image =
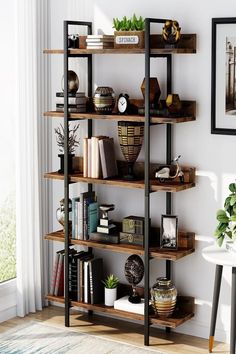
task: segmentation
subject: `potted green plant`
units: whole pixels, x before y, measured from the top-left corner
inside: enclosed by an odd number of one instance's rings
[[[217,216],[218,224],[214,234],[217,239],[218,246],[222,246],[223,240],[228,238],[232,240],[236,240],[236,183],[232,183],[230,184],[229,185],[229,189],[230,193],[226,198],[224,204],[224,209],[219,209],[217,212]]]
[[[79,146],[79,140],[77,140],[77,131],[79,127],[79,124],[77,124],[71,128],[69,124],[68,131],[68,171],[69,173],[73,173],[73,160],[75,149],[75,148]],[[64,173],[64,155],[65,135],[64,128],[61,123],[60,126],[54,129],[56,136],[57,146],[58,144],[60,154],[57,155],[60,159],[60,169],[57,171],[60,173]]]
[[[117,288],[119,281],[119,279],[113,274],[111,274],[107,276],[107,277],[103,282],[103,283],[105,286],[105,305],[108,306],[114,306],[114,301],[116,300],[117,296]]]
[[[135,14],[130,18],[127,18],[125,15],[122,19],[114,18],[113,19],[113,28],[115,29],[114,34],[114,48],[144,48],[144,34],[145,20],[144,20],[141,15],[138,19]]]

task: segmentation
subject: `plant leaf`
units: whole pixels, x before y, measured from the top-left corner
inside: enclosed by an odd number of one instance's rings
[[[236,202],[236,194],[232,196],[230,201],[230,205],[233,206]]]
[[[231,183],[229,186],[229,190],[233,193],[236,193],[236,183]]]
[[[217,243],[219,247],[221,247],[223,242],[224,238],[223,236],[217,238]]]

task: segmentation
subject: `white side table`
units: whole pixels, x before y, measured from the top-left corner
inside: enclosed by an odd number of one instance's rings
[[[220,290],[222,275],[223,266],[228,266],[232,267],[232,276],[231,299],[231,319],[230,342],[230,354],[235,354],[236,327],[236,253],[227,251],[223,248],[213,245],[215,246],[209,246],[203,249],[202,254],[205,259],[210,262],[216,264],[215,278],[212,307],[211,320],[210,328],[209,345],[209,351],[211,354],[213,347],[216,321],[218,306]]]

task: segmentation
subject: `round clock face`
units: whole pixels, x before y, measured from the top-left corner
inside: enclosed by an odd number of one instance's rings
[[[128,99],[123,96],[121,96],[118,100],[118,111],[121,113],[125,113],[125,112],[127,109],[128,104],[127,100]]]

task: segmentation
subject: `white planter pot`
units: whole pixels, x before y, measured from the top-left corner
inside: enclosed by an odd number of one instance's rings
[[[111,289],[105,288],[105,305],[108,306],[114,306],[114,301],[116,300],[117,296],[117,288]]]

